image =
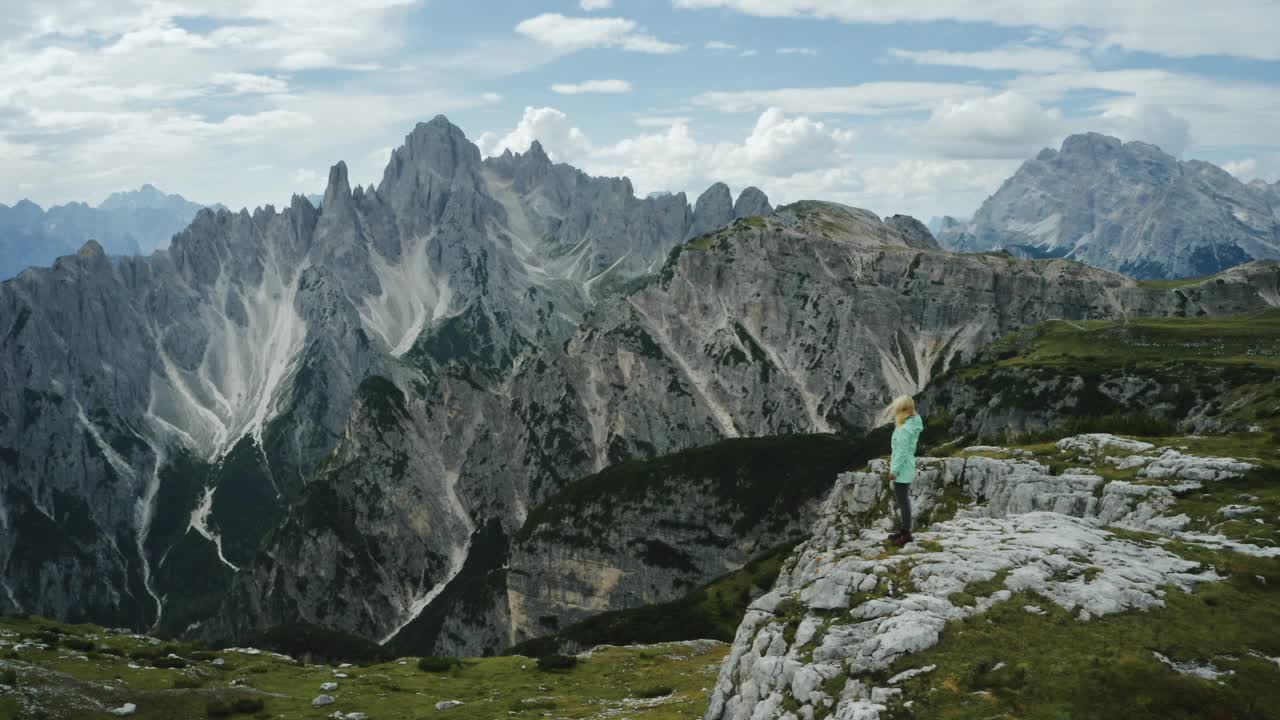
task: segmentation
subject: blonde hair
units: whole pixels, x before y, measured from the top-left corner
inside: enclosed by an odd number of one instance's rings
[[[910,417],[916,414],[916,409],[914,399],[908,395],[904,395],[897,398],[892,404],[890,409],[894,417],[895,422],[895,426],[900,426]]]

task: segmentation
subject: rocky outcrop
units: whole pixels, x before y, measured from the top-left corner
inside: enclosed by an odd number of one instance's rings
[[[772,213],[773,209],[769,202],[768,198],[758,187],[750,186],[742,191],[735,202],[733,209],[734,217],[738,219],[757,216],[766,216]]]
[[[920,221],[912,217],[904,215],[894,215],[885,219],[885,224],[899,231],[903,236],[909,246],[915,248],[925,250],[938,250],[942,249],[930,230]]]
[[[723,183],[715,183],[697,198],[693,213],[693,223],[686,235],[686,239],[694,238],[729,224],[737,217],[730,192],[728,186]]]
[[[1043,614],[1044,603],[1062,607],[1082,623],[1110,614],[1163,607],[1167,593],[1188,592],[1205,583],[1223,579],[1214,568],[1182,557],[1157,544],[1120,537],[1110,527],[1151,530],[1210,548],[1221,539],[1181,531],[1188,518],[1164,515],[1173,505],[1174,489],[1107,479],[1084,468],[1056,474],[1026,451],[975,447],[952,459],[922,459],[911,493],[922,528],[900,553],[884,552],[885,537],[892,522],[882,460],[872,464],[869,471],[841,475],[813,526],[813,536],[790,558],[773,590],[751,604],[713,692],[706,720],[833,717],[872,720],[905,705],[899,682],[936,669],[930,666],[895,673],[896,662],[936,645],[952,623],[1031,594],[1038,603],[1025,606],[1028,613]],[[1063,445],[1062,453],[1085,467],[1102,458],[1097,437]],[[1104,449],[1119,453],[1128,441],[1117,438]],[[1239,478],[1247,469],[1239,466],[1230,477]],[[1186,456],[1185,465],[1208,460]]]
[[[968,224],[944,218],[939,239],[945,247],[969,253],[1003,248],[1026,258],[1066,257],[1140,278],[1178,278],[1204,276],[1255,259],[1280,258],[1280,197],[1265,183],[1244,184],[1220,168],[1202,161],[1180,161],[1148,143],[1127,142],[1091,132],[1067,137],[1058,151],[1047,149],[1025,163],[982,206]]]

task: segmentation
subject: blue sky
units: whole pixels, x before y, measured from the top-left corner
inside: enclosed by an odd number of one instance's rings
[[[417,122],[445,113],[490,155],[540,139],[552,156],[596,174],[630,176],[639,194],[666,189],[697,194],[718,179],[738,190],[755,183],[777,201],[829,198],[888,214],[969,214],[1027,157],[1073,132],[1092,130],[1157,144],[1177,156],[1218,162],[1243,179],[1280,180],[1280,42],[1280,4],[1258,0],[1131,2],[1112,0],[1062,0],[1055,2],[920,0],[874,3],[857,0],[273,0],[48,0],[5,11],[0,32],[0,203],[28,197],[45,205],[77,200],[95,203],[111,192],[148,182],[198,201],[241,207],[285,203],[293,192],[320,193],[329,165],[345,159],[355,182],[377,183],[389,152]]]

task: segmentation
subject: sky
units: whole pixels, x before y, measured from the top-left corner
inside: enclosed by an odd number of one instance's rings
[[[714,181],[728,182],[734,194],[756,184],[777,204],[802,199],[836,200],[884,214],[969,216],[1027,157],[1075,132],[1094,131],[1154,143],[1177,157],[1214,161],[1242,179],[1280,180],[1280,3],[1273,0],[1062,0],[1034,3],[1018,0],[157,0],[0,0],[0,204],[28,198],[45,206],[73,201],[97,203],[110,193],[150,183],[193,200],[239,208],[287,204],[292,193],[322,193],[329,166],[345,160],[353,183],[377,184],[389,155],[416,123],[443,113],[487,154],[525,150],[536,137],[552,157],[597,175],[630,177],[638,194],[686,191],[692,200]]]

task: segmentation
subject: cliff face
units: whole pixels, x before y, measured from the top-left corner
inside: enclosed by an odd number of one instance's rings
[[[1138,625],[1209,618],[1204,601],[1186,596],[1221,584],[1263,603],[1266,577],[1233,576],[1242,563],[1272,574],[1280,550],[1258,540],[1274,530],[1274,518],[1262,519],[1265,529],[1222,519],[1267,512],[1262,506],[1241,512],[1234,509],[1235,489],[1264,487],[1274,479],[1275,461],[1200,455],[1213,441],[1199,443],[1195,453],[1109,435],[1069,436],[1048,447],[970,447],[951,457],[922,459],[910,495],[919,515],[915,540],[898,551],[885,541],[893,522],[882,460],[863,472],[841,474],[812,529],[812,538],[797,548],[772,591],[751,604],[713,691],[706,720],[761,718],[876,718],[981,705],[996,713],[1022,696],[998,692],[1011,687],[1077,712],[1092,706],[1091,694],[1057,687],[1045,677],[1050,663],[1064,674],[1094,668],[1111,677],[1127,677],[1141,666],[1156,686],[1175,674],[1162,661],[1189,674],[1206,667],[1206,658],[1182,662],[1197,649],[1165,635],[1173,661],[1126,635],[1130,617]],[[1252,633],[1227,630],[1244,617],[1215,615],[1222,639],[1211,652],[1249,652]],[[1089,653],[1098,646],[1062,640],[1062,636],[1111,632],[1104,658]],[[983,637],[1006,623],[1017,641],[993,645]],[[1086,681],[1101,694],[1111,692],[1109,679]],[[1103,617],[1111,630],[1090,628]],[[976,698],[973,688],[997,690]]]
[[[415,128],[394,155],[377,189],[350,187],[344,165],[334,166],[320,211],[299,197],[284,211],[202,212],[167,252],[112,264],[96,245],[0,286],[0,382],[18,391],[0,394],[1,593],[3,607],[223,639],[240,638],[272,625],[303,620],[386,641],[410,632],[414,651],[471,654],[508,646],[550,613],[663,597],[689,580],[674,568],[529,545],[512,556],[541,572],[601,562],[629,577],[609,591],[611,572],[579,576],[582,602],[509,582],[508,551],[533,509],[573,481],[627,460],[651,458],[736,437],[870,429],[893,394],[917,390],[994,339],[1043,319],[1240,313],[1280,302],[1267,265],[1180,290],[1140,287],[1126,278],[1066,261],[1025,261],[933,251],[916,224],[828,203],[798,203],[763,217],[751,215],[681,245],[695,223],[735,214],[718,187],[693,211],[681,196],[637,200],[626,180],[593,178],[547,160],[539,148],[484,161],[458,128],[441,117]],[[708,546],[686,549],[698,576],[715,571]],[[742,555],[781,536],[768,531],[743,539]],[[694,529],[655,540],[693,543]],[[742,213],[768,205],[748,196]]]
[[[1002,249],[1027,257],[1066,257],[1140,278],[1176,278],[1204,276],[1255,259],[1280,258],[1280,207],[1273,187],[1260,182],[1244,184],[1219,167],[1200,161],[1181,161],[1144,142],[1128,142],[1091,132],[1067,137],[1059,150],[1046,149],[1025,163],[982,206],[967,224],[944,217],[938,236],[944,247],[969,252]]]

